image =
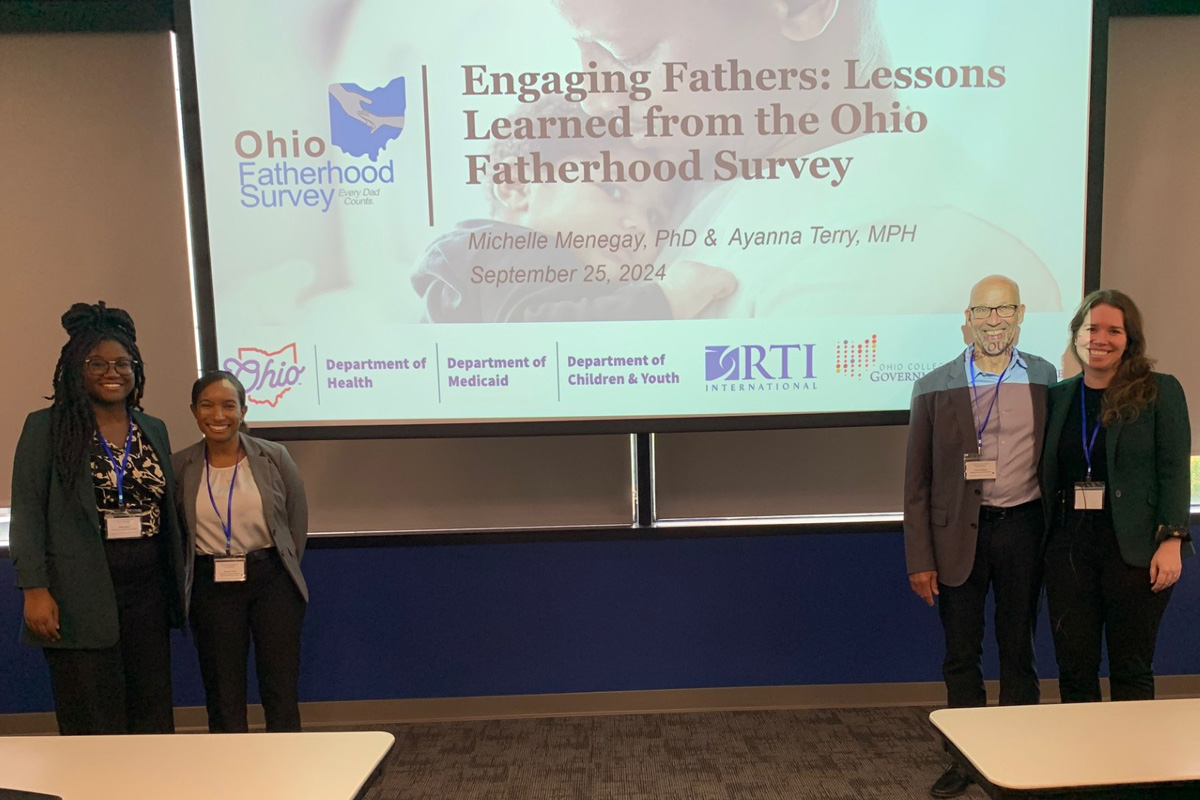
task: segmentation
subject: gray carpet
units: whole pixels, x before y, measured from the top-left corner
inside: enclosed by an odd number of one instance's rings
[[[396,744],[366,796],[367,800],[792,800],[807,798],[836,800],[929,798],[928,788],[949,762],[926,718],[931,708],[893,708],[725,712],[405,724],[383,727],[396,736]],[[974,785],[964,797],[978,800],[986,795]]]

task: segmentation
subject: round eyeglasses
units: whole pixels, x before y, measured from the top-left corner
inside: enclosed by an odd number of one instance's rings
[[[94,376],[101,376],[107,373],[111,366],[119,376],[128,376],[132,374],[137,363],[134,359],[122,358],[111,360],[94,357],[85,360],[84,365],[88,372]]]

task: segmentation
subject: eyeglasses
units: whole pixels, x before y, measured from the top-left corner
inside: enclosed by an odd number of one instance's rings
[[[969,310],[973,318],[982,320],[988,318],[993,311],[1001,318],[1010,318],[1014,316],[1019,306],[1014,304],[1006,304],[997,306],[973,306]]]
[[[132,374],[135,366],[138,362],[132,359],[126,358],[122,358],[110,361],[105,359],[97,358],[88,358],[84,363],[89,373],[94,376],[102,376],[108,372],[110,366],[121,376],[128,376]]]

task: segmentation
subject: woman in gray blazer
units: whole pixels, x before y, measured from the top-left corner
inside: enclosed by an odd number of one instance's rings
[[[63,735],[173,732],[170,627],[182,627],[185,607],[182,535],[177,521],[169,442],[163,422],[140,411],[145,375],[133,321],[125,311],[100,304],[75,303],[61,318],[69,337],[55,367],[51,407],[28,415],[14,457],[10,551],[24,599],[23,642],[42,648],[49,665],[59,729]]]
[[[191,626],[194,632],[205,691],[210,732],[247,732],[247,663],[250,641],[254,641],[256,673],[268,731],[300,731],[298,689],[301,629],[309,595],[300,567],[307,536],[307,507],[304,486],[293,461],[284,446],[247,435],[243,422],[247,408],[245,388],[233,374],[215,370],[198,379],[192,387],[191,408],[204,439],[172,456],[180,515],[186,523]]]

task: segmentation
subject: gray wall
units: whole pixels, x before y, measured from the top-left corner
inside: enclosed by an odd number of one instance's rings
[[[177,447],[197,436],[187,408],[187,391],[196,371],[170,53],[166,33],[108,34],[4,35],[0,53],[0,288],[0,330],[13,387],[0,398],[0,506],[7,506],[12,453],[24,414],[45,404],[54,361],[65,338],[57,319],[72,301],[102,299],[133,313],[148,369],[146,409],[166,420]],[[1183,325],[1200,295],[1200,138],[1200,108],[1192,100],[1200,74],[1200,18],[1114,18],[1111,28],[1105,181],[1103,285],[1129,290],[1146,312],[1151,349],[1163,370],[1179,374],[1195,408],[1200,407],[1200,371]],[[631,517],[630,437],[607,436],[309,442],[290,444],[309,485],[315,530],[422,530],[629,524]],[[687,518],[899,510],[905,428],[869,428],[659,435],[656,440],[659,517]]]

